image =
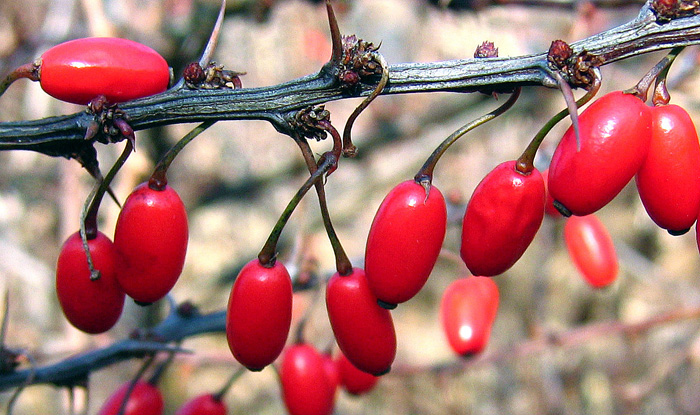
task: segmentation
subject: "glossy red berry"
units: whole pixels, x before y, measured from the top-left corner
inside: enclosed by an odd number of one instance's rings
[[[362,395],[368,393],[374,388],[380,378],[359,369],[355,366],[341,353],[336,360],[340,376],[342,387],[349,393],[353,395]]]
[[[543,179],[537,168],[525,174],[517,171],[515,161],[509,161],[500,164],[485,177],[476,188],[469,202],[463,219],[461,255],[467,266],[473,275],[490,276],[501,274],[511,267],[524,253],[540,227],[544,216],[545,192]]]
[[[616,251],[611,237],[605,226],[594,214],[580,217],[573,216],[567,219],[564,229],[564,236],[568,252],[577,268],[591,286],[598,288],[604,287],[614,282],[618,274],[619,266]]]
[[[583,216],[595,212],[611,201],[634,176],[641,166],[647,154],[651,137],[651,121],[649,107],[635,96],[618,91],[607,94],[594,102],[579,115],[580,137],[580,150],[578,150],[573,127],[567,130],[556,149],[549,168],[548,189],[555,200],[574,215]]]
[[[449,344],[455,353],[462,356],[467,356],[480,353],[485,349],[489,340],[492,327],[496,317],[499,303],[499,291],[492,279],[488,277],[468,277],[455,280],[449,285],[443,294],[440,305],[440,316],[443,329]]]
[[[171,187],[166,185],[163,190],[154,190],[146,183],[141,183],[125,201],[117,221],[114,239],[114,244],[121,257],[121,263],[117,275],[119,283],[128,296],[141,303],[151,303],[164,297],[173,287],[181,274],[185,259],[188,240],[188,227],[186,210],[179,196]]]
[[[397,341],[392,318],[389,310],[381,307],[377,304],[376,298],[370,289],[363,269],[354,268],[352,274],[343,277],[337,273],[332,276],[328,282],[326,292],[326,303],[330,323],[338,345],[342,352],[357,368],[374,375],[381,375],[389,371],[396,354]]]
[[[280,370],[280,377],[283,401],[290,415],[330,415],[333,411],[336,389],[328,378],[324,363],[324,358],[311,344],[301,343],[288,347],[283,354]]]
[[[546,198],[545,207],[545,214],[553,218],[558,218],[562,217],[562,213],[558,211],[554,205],[554,200],[548,190],[548,174],[549,170],[547,167],[541,174],[543,178],[545,187]]]
[[[162,394],[156,386],[144,381],[138,381],[129,395],[127,403],[123,415],[163,415],[164,403]],[[99,411],[98,415],[118,415],[131,383],[130,381],[125,383],[110,396]]]
[[[95,269],[100,272],[100,279],[91,280],[91,274],[79,232],[75,232],[65,241],[58,258],[56,273],[56,290],[59,302],[65,316],[72,325],[85,332],[93,334],[105,332],[111,328],[118,321],[123,308],[125,296],[116,279],[117,254],[112,242],[103,233],[98,232],[96,238],[87,241]]]
[[[682,234],[688,231],[696,221],[700,206],[700,146],[697,133],[692,120],[684,109],[676,105],[664,105],[651,108],[652,130],[652,138],[647,156],[636,176],[636,182],[639,195],[648,214],[657,225],[673,234]]]
[[[175,415],[227,415],[227,408],[225,404],[221,399],[217,399],[213,394],[205,394],[196,397],[187,402],[176,411]]]
[[[291,324],[293,295],[291,280],[288,272],[282,263],[278,261],[270,268],[263,266],[257,258],[243,267],[234,283],[230,294],[227,311],[226,330],[228,343],[233,355],[241,364],[254,371],[259,371],[274,361],[282,352],[288,336]]]
[[[422,185],[411,179],[401,183],[391,190],[381,204],[371,226],[368,237],[365,256],[365,271],[371,288],[377,298],[389,308],[408,300],[417,294],[426,282],[437,260],[446,233],[446,206],[444,198],[438,189],[431,185],[428,194]]]
[[[103,37],[96,37],[72,40],[52,47],[42,55],[40,67],[40,83],[43,90],[50,95],[60,100],[83,105],[100,95],[104,95],[110,103],[118,103],[159,93],[167,89],[170,77],[170,72],[167,62],[156,51],[142,44],[126,39]]]

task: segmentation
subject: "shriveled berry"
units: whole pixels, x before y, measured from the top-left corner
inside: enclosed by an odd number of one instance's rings
[[[63,101],[84,105],[100,95],[104,95],[110,103],[118,103],[156,94],[167,90],[170,78],[170,72],[167,62],[156,51],[145,45],[126,39],[107,37],[94,37],[72,40],[52,47],[41,56],[40,71],[40,83],[43,90],[50,95]]]

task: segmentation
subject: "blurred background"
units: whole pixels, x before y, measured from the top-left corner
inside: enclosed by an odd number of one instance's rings
[[[694,231],[672,238],[648,218],[632,184],[598,214],[613,235],[621,267],[617,282],[599,291],[586,284],[567,255],[562,236],[563,220],[547,217],[533,244],[513,269],[495,278],[502,298],[490,342],[484,354],[464,361],[451,353],[438,321],[438,304],[444,288],[455,279],[469,274],[459,258],[460,221],[471,192],[484,175],[502,161],[517,158],[540,127],[565,105],[558,91],[531,86],[508,113],[460,139],[436,167],[434,184],[449,198],[451,220],[440,260],[422,293],[393,312],[399,344],[395,365],[368,396],[355,398],[339,393],[335,414],[699,414],[700,410],[700,322],[697,318],[700,301],[700,264]],[[308,175],[296,145],[263,121],[219,122],[191,143],[175,161],[168,177],[188,208],[191,239],[184,271],[171,296],[178,302],[189,300],[206,312],[225,309],[231,284],[239,269],[257,254],[287,202]],[[7,347],[23,349],[43,365],[126,338],[135,328],[156,325],[168,310],[166,301],[143,309],[129,301],[118,326],[103,335],[87,336],[68,324],[60,311],[54,289],[54,266],[63,240],[78,229],[80,210],[93,182],[76,162],[17,151],[0,153],[0,289],[10,291]],[[634,19],[641,4],[621,0],[602,7],[586,2],[469,2],[406,0],[351,0],[334,2],[341,30],[380,45],[389,64],[470,58],[481,41],[494,41],[502,57],[545,52],[554,38],[572,42]],[[353,131],[360,155],[343,161],[326,185],[331,215],[340,238],[354,264],[361,267],[368,228],[383,197],[395,184],[412,177],[433,149],[455,129],[503,103],[481,94],[434,93],[379,97],[359,118]],[[215,0],[0,0],[0,68],[4,74],[64,40],[88,36],[119,36],[139,41],[159,50],[178,74],[186,63],[197,60],[212,27],[219,5]],[[295,0],[230,0],[215,60],[232,70],[243,71],[243,87],[271,86],[317,71],[331,53],[324,2]],[[176,357],[162,383],[168,414],[197,393],[216,391],[237,366],[221,333],[188,339],[182,345],[195,353]],[[330,277],[335,263],[319,215],[316,196],[309,193],[283,232],[279,257],[298,276]],[[157,159],[194,125],[176,125],[137,133],[137,148],[112,185],[121,200],[149,176]],[[284,414],[276,372],[268,370],[243,375],[225,398],[231,414]],[[0,99],[0,121],[34,119],[84,110],[46,96],[35,82],[17,81]],[[689,48],[670,72],[672,101],[685,107],[697,121],[700,108],[696,50]],[[79,392],[76,408],[94,414],[109,394],[136,372],[141,362],[132,359],[92,373],[87,405]],[[28,387],[16,404],[14,414],[70,413],[67,390],[41,385]],[[305,339],[323,349],[333,341],[324,306],[312,289],[295,295],[295,318],[310,312]],[[604,66],[602,93],[632,87],[664,54],[654,54]],[[334,124],[339,130],[360,99],[327,103]],[[548,134],[537,162],[542,170],[568,123],[568,119]],[[100,228],[111,237],[119,208],[108,199],[102,205]],[[121,151],[121,145],[96,145],[105,172]],[[319,155],[331,147],[328,140],[311,144]],[[0,402],[4,407],[11,392],[3,392]]]

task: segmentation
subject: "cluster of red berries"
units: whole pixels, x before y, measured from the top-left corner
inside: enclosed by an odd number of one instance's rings
[[[121,385],[103,404],[97,415],[116,415],[120,414],[127,415],[162,415],[164,411],[164,400],[162,392],[151,381],[139,380],[133,384],[129,381]],[[174,415],[227,415],[227,406],[220,397],[211,393],[206,393],[197,396],[186,402],[176,411]],[[124,412],[120,412],[123,406]]]
[[[96,229],[88,229],[83,236],[78,231],[70,236],[63,245],[58,260],[56,274],[56,290],[61,307],[68,320],[76,327],[88,333],[101,333],[112,327],[120,317],[126,295],[143,304],[155,302],[167,294],[177,281],[184,263],[188,236],[187,218],[183,203],[172,188],[156,181],[139,185],[126,200],[119,216],[114,235],[114,243],[104,234]],[[38,81],[47,93],[61,100],[78,104],[86,104],[99,96],[114,104],[163,92],[169,84],[170,72],[166,61],[153,49],[133,41],[117,38],[84,38],[63,43],[49,49],[33,64],[28,77]]]
[[[187,216],[184,205],[176,192],[169,186],[158,188],[146,182],[138,186],[126,200],[119,215],[114,235],[114,243],[99,230],[93,239],[87,241],[94,268],[99,274],[95,275],[90,268],[79,231],[72,234],[64,244],[58,258],[56,274],[56,290],[61,307],[69,322],[87,333],[101,333],[111,328],[120,317],[126,294],[140,304],[148,304],[163,298],[177,282],[183,267],[187,248],[188,234]]]
[[[648,106],[632,93],[612,92],[592,103],[580,116],[578,134],[572,126],[560,141],[545,176],[523,159],[502,162],[478,184],[467,206],[462,223],[461,256],[473,276],[456,280],[446,289],[441,302],[441,320],[450,346],[460,355],[479,353],[485,348],[498,307],[499,292],[491,277],[505,272],[521,258],[542,225],[545,212],[554,206],[568,218],[563,234],[572,259],[592,286],[603,287],[615,280],[618,268],[614,247],[603,225],[593,214],[613,199],[635,176],[640,198],[653,221],[673,235],[685,234],[695,223],[700,212],[700,146],[693,122],[683,109],[674,105]],[[426,283],[439,256],[448,226],[445,199],[429,178],[420,175],[393,188],[380,205],[368,234],[364,266],[333,274],[326,285],[326,305],[331,326],[340,351],[338,360],[318,352],[312,345],[301,341],[285,348],[292,319],[292,281],[285,266],[274,260],[254,259],[241,270],[231,290],[227,309],[226,336],[234,357],[248,369],[258,372],[282,355],[280,370],[282,396],[290,414],[331,414],[339,384],[354,395],[370,391],[379,377],[389,371],[396,355],[396,335],[390,310],[414,297]],[[116,225],[113,242],[96,228],[89,234],[74,233],[64,244],[57,263],[56,289],[63,312],[74,326],[89,333],[103,333],[119,320],[126,294],[139,303],[151,303],[164,297],[176,283],[185,261],[188,234],[186,210],[176,191],[156,179],[138,186],[125,202]],[[35,68],[45,92],[65,101],[84,104],[103,94],[109,102],[117,103],[163,91],[168,86],[167,67],[153,51],[121,39],[95,38],[65,43],[46,52]],[[162,397],[154,386],[141,381],[133,387],[126,414],[142,400],[151,414],[162,413]],[[200,413],[207,404],[213,408],[206,413],[226,413],[222,403],[205,395],[186,405],[178,414]],[[109,400],[101,414],[114,413],[124,400],[126,385]],[[136,61],[157,75],[129,75]],[[118,87],[97,82],[105,79],[113,80]],[[99,77],[83,71],[95,69],[101,71]],[[103,58],[93,51],[110,49]],[[90,61],[91,65],[73,65],[77,61]],[[86,78],[97,80],[94,84],[82,82]],[[66,82],[67,78],[80,81],[75,85]],[[135,82],[147,78],[153,83]]]

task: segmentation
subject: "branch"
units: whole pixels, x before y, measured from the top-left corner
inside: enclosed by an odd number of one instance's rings
[[[26,384],[53,384],[58,386],[75,384],[86,379],[90,373],[118,362],[133,358],[140,358],[150,354],[166,351],[185,352],[185,350],[167,343],[176,343],[186,338],[207,333],[220,333],[225,331],[225,311],[202,315],[195,312],[190,313],[172,312],[160,324],[144,333],[142,339],[125,339],[104,348],[94,350],[73,356],[51,365],[27,369],[0,376],[0,391],[22,386]]]
[[[181,86],[157,95],[125,103],[121,107],[128,115],[130,124],[135,131],[170,124],[219,120],[258,119],[270,121],[279,132],[290,133],[287,116],[303,108],[352,96],[336,81],[333,64],[328,63],[317,73],[277,85],[257,88],[212,90],[192,90]],[[546,53],[507,58],[470,59],[427,63],[406,63],[389,66],[389,82],[382,94],[400,94],[437,91],[470,92],[479,91],[509,91],[519,86],[534,86],[557,87],[556,82],[551,75]],[[596,58],[596,63],[602,65],[655,51],[700,43],[700,15],[675,19],[663,24],[657,23],[656,16],[647,3],[643,6],[636,20],[572,44],[574,54],[586,53]],[[91,143],[84,140],[85,132],[92,118],[87,112],[38,120],[0,123],[0,150],[32,150],[49,155],[73,158],[80,156]],[[373,90],[373,85],[362,85],[359,95],[366,96]]]
[[[555,333],[546,333],[513,346],[474,357],[439,365],[420,366],[414,365],[395,365],[392,369],[391,374],[401,376],[409,376],[430,371],[439,372],[463,373],[467,369],[509,361],[513,361],[554,348],[568,348],[579,347],[586,344],[596,338],[617,335],[624,335],[631,336],[643,334],[657,327],[689,320],[694,320],[700,318],[700,307],[676,309],[635,323],[626,323],[616,320],[590,324]]]

